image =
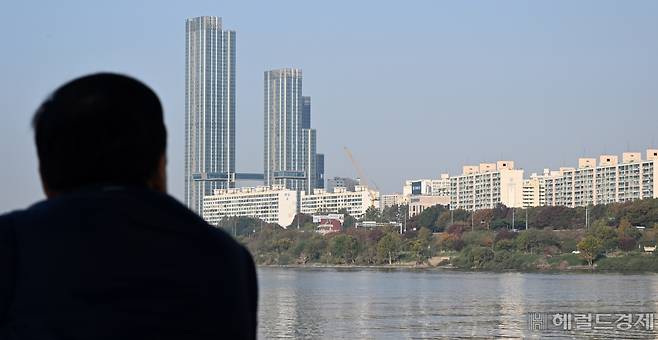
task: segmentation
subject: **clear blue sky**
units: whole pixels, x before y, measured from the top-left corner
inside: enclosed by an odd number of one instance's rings
[[[222,16],[225,27],[237,31],[237,164],[239,171],[262,172],[263,70],[288,66],[299,67],[304,71],[304,93],[313,97],[313,125],[318,131],[318,150],[326,154],[326,176],[356,176],[341,147],[350,147],[366,173],[385,192],[400,191],[404,178],[435,178],[442,172],[457,173],[463,164],[506,158],[529,171],[575,164],[577,157],[644,149],[658,141],[658,1],[259,1],[113,1],[4,1],[0,6],[0,150],[2,157],[0,172],[0,211],[24,207],[42,197],[37,177],[37,164],[29,122],[35,107],[57,86],[74,77],[95,71],[113,71],[131,74],[151,85],[163,100],[169,132],[169,186],[175,197],[182,197],[184,98],[184,18],[202,15]]]

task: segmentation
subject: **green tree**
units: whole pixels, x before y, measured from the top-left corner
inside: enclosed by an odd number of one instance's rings
[[[324,237],[320,236],[322,235],[315,234],[306,242],[303,249],[303,253],[308,257],[309,261],[316,261],[320,259],[323,252],[326,246]]]
[[[389,232],[384,235],[377,243],[377,253],[379,258],[388,260],[389,265],[393,263],[393,260],[397,258],[399,250],[400,244],[400,236],[396,233]]]
[[[514,249],[514,241],[511,239],[501,239],[496,242],[494,247],[496,251],[500,250],[504,250],[511,251]]]
[[[373,206],[370,206],[366,211],[362,220],[365,221],[377,221],[377,222],[381,220],[381,211]]]
[[[471,256],[473,265],[477,268],[481,268],[488,262],[494,260],[494,252],[490,248],[486,247],[473,247],[470,252]]]
[[[400,211],[400,206],[396,205],[392,205],[394,206],[389,206],[384,208],[381,213],[381,217],[380,218],[382,222],[385,222],[398,221],[400,216],[399,217]]]
[[[356,219],[350,215],[346,209],[342,209],[337,212],[344,215],[344,221],[342,225],[342,229],[345,230],[351,228],[353,228],[356,222]]]
[[[350,235],[340,234],[332,238],[330,242],[330,251],[332,256],[337,259],[341,259],[345,263],[353,263],[358,253],[358,243],[356,239]]]
[[[410,249],[413,253],[417,264],[421,263],[428,258],[427,254],[428,252],[428,248],[427,243],[423,242],[422,240],[416,239],[417,240],[413,240],[410,244]]]
[[[439,215],[434,223],[439,229],[444,230],[451,224],[451,213],[449,210],[445,210],[440,214]]]
[[[582,240],[578,244],[578,248],[580,252],[581,257],[587,261],[589,266],[593,268],[593,263],[595,259],[596,259],[603,248],[603,242],[599,239],[592,235],[588,235]]]
[[[520,232],[514,241],[517,249],[524,252],[532,252],[538,244],[538,230],[534,229],[528,229],[530,230]]]
[[[602,244],[603,251],[608,252],[613,250],[617,248],[619,240],[617,233],[614,229],[606,225],[596,224],[598,225],[592,228],[590,234],[600,240]]]
[[[417,234],[417,239],[421,240],[426,243],[430,243],[430,242],[432,238],[432,233],[430,229],[423,227],[421,227]]]
[[[424,209],[419,215],[417,219],[418,226],[422,228],[423,227],[433,229],[438,218],[443,212],[447,210],[444,206],[440,205],[436,205],[431,207]]]

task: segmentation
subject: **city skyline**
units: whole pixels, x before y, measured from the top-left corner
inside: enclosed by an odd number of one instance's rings
[[[2,153],[8,157],[2,179],[8,194],[2,195],[0,206],[5,210],[23,207],[42,197],[39,186],[29,121],[36,106],[53,89],[65,81],[85,73],[106,70],[132,74],[153,87],[162,99],[169,131],[169,183],[173,196],[184,200],[184,150],[183,43],[182,20],[202,14],[221,16],[238,32],[236,98],[237,111],[236,140],[236,167],[253,173],[261,169],[262,80],[263,70],[292,65],[306,71],[305,91],[313,95],[313,125],[322,131],[317,144],[326,156],[327,177],[356,175],[341,150],[344,145],[353,149],[368,176],[385,192],[398,191],[405,178],[434,178],[443,172],[456,173],[462,164],[499,159],[514,159],[528,172],[569,164],[569,160],[584,156],[643,149],[655,145],[656,81],[655,19],[655,2],[639,1],[619,8],[614,2],[555,2],[549,4],[484,4],[472,7],[461,4],[441,4],[420,1],[411,6],[378,4],[379,16],[367,16],[374,3],[292,6],[263,3],[258,13],[244,4],[185,4],[146,2],[140,5],[119,1],[111,5],[11,3],[7,12],[13,14],[3,21],[3,39],[14,53],[5,55],[0,95],[7,113],[2,118]],[[9,33],[28,16],[32,23],[19,38]],[[123,23],[111,28],[92,19],[101,10],[108,21]],[[339,10],[349,4],[352,12]]]

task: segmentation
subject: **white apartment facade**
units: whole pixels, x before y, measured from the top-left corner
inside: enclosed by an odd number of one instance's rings
[[[399,193],[396,193],[392,194],[385,194],[381,195],[380,201],[381,203],[380,205],[382,210],[386,208],[391,206],[408,204],[409,200],[408,196],[405,196]]]
[[[420,195],[418,196],[412,196],[409,198],[408,209],[408,217],[411,218],[422,213],[426,209],[438,205],[448,206],[450,203],[450,196],[436,196]]]
[[[450,174],[444,173],[437,179],[428,179],[406,180],[403,189],[403,195],[407,197],[416,195],[433,196],[450,196]]]
[[[523,190],[523,208],[546,206],[546,179],[559,173],[556,171],[552,172],[548,169],[544,169],[543,174],[540,175],[536,173],[532,174],[529,179],[524,179]]]
[[[598,166],[595,158],[580,158],[578,164],[578,168],[561,168],[559,172],[546,179],[546,197],[547,205],[573,207],[624,202],[647,198],[658,198],[658,182],[656,178],[658,174],[658,149],[648,149],[644,160],[640,152],[623,152],[621,163],[617,155],[603,155],[599,157]]]
[[[514,169],[514,161],[499,161],[495,163],[482,163],[478,166],[464,166],[462,174],[458,176],[450,177],[450,209],[462,209],[471,211],[495,208],[498,204],[502,204],[508,207],[521,207],[523,204],[523,186],[524,182],[523,177],[524,171],[520,169]]]
[[[315,189],[311,195],[301,193],[300,200],[300,207],[301,213],[307,214],[328,213],[336,213],[344,209],[346,210],[348,214],[356,218],[362,218],[369,207],[373,206],[379,209],[379,192],[369,190],[363,186],[357,185],[353,192],[341,187],[336,187],[333,192],[329,192],[323,189]]]
[[[216,189],[213,194],[204,197],[203,208],[203,218],[212,225],[217,225],[223,217],[252,217],[261,219],[268,223],[276,223],[285,228],[292,223],[297,211],[297,192],[293,190],[287,189],[281,185],[275,185],[273,186],[267,186],[221,189]]]

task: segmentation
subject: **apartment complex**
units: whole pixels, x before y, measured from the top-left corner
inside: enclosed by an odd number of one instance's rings
[[[235,31],[223,30],[221,18],[209,16],[186,19],[185,86],[185,175],[184,198],[185,204],[192,210],[198,213],[202,212],[203,197],[212,194],[215,189],[228,187],[231,182],[227,180],[235,173],[235,68],[236,64]]]
[[[462,174],[458,176],[450,177],[450,209],[462,209],[470,211],[484,209],[490,209],[502,204],[508,207],[521,207],[523,203],[523,177],[524,171],[519,169],[514,169],[514,161],[499,161],[496,163],[482,163],[478,166],[464,166]]]
[[[252,217],[261,219],[269,223],[276,223],[284,227],[290,225],[293,221],[297,211],[297,192],[279,185],[270,187],[265,186],[241,188],[216,189],[212,195],[208,195],[204,199],[203,212],[203,218],[209,223],[213,225],[217,225],[223,217]]]
[[[416,195],[437,196],[450,196],[450,179],[449,174],[443,173],[439,179],[428,179],[406,180],[403,189],[403,195],[408,196]]]
[[[381,204],[380,205],[382,210],[386,208],[391,206],[408,204],[409,200],[409,198],[399,193],[395,193],[393,194],[387,194],[381,195],[380,200]]]
[[[289,226],[293,221],[298,210],[306,214],[329,213],[336,213],[344,209],[349,214],[356,218],[361,218],[369,207],[373,206],[377,207],[379,193],[370,191],[361,186],[357,186],[354,191],[349,191],[344,188],[338,188],[333,192],[328,192],[322,189],[314,189],[314,193],[310,195],[286,188],[281,185],[237,188],[216,189],[213,194],[204,197],[203,218],[211,224],[217,225],[223,217],[250,217],[259,218],[269,223],[276,223],[283,227]]]
[[[404,203],[408,204],[408,217],[412,217],[417,215],[427,208],[437,205],[444,205],[446,206],[450,204],[450,179],[449,174],[441,174],[439,179],[428,179],[406,180],[403,189],[403,193]]]
[[[589,205],[605,204],[629,201],[646,198],[658,198],[658,182],[655,180],[658,174],[658,149],[648,149],[646,153],[646,159],[643,159],[641,153],[635,152],[623,152],[621,163],[617,155],[600,155],[598,162],[593,158],[581,158],[578,162],[578,168],[562,168],[556,173],[546,179],[546,204],[553,206],[579,207]]]
[[[434,206],[439,205],[448,206],[450,203],[450,196],[436,196],[421,195],[417,196],[413,196],[409,197],[408,210],[408,217],[410,218],[420,214],[426,209]]]
[[[300,200],[300,211],[305,214],[329,213],[338,212],[345,209],[348,214],[356,218],[361,218],[369,207],[373,206],[378,209],[379,197],[379,193],[374,191],[369,190],[363,186],[357,185],[353,191],[349,191],[343,187],[336,187],[334,191],[330,192],[322,189],[315,189],[312,195],[302,193]]]
[[[543,174],[539,175],[537,173],[533,173],[530,177],[530,179],[525,179],[523,185],[523,207],[525,208],[532,207],[547,206],[546,197],[546,179],[554,175],[559,172],[552,172],[548,169],[544,169]]]

